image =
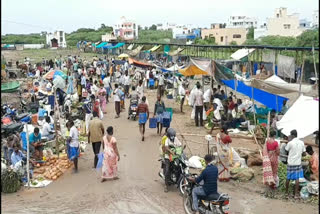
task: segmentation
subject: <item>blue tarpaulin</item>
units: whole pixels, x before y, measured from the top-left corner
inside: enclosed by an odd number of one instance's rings
[[[108,49],[112,49],[121,47],[126,43],[119,43],[114,46],[108,48]]]
[[[100,48],[106,45],[107,43],[108,42],[104,42],[102,43],[97,46],[96,47],[96,48]]]
[[[271,108],[277,110],[280,112],[282,108],[283,100],[288,100],[288,98],[278,96],[256,88],[253,88],[253,91],[254,99],[269,108]],[[241,93],[251,98],[252,98],[252,89],[251,87],[246,85],[242,82],[238,80],[237,83],[237,92]],[[235,81],[233,80],[222,80],[223,83],[227,86],[235,90]],[[277,102],[278,104],[278,110],[277,107]]]

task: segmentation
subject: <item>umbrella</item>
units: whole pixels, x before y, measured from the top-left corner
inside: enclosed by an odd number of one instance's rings
[[[42,77],[46,78],[44,79],[54,79],[58,76],[62,77],[63,79],[67,79],[67,75],[62,71],[58,70],[52,70],[54,71],[50,71]]]
[[[66,86],[66,81],[60,76],[56,76],[53,81],[53,85],[55,88],[59,88],[63,90]]]
[[[121,54],[117,57],[120,58],[129,58],[129,55],[124,53],[122,54]]]

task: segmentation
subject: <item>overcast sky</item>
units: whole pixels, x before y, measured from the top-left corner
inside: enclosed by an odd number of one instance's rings
[[[267,17],[272,17],[275,8],[282,7],[287,7],[288,14],[299,13],[301,18],[306,18],[311,20],[313,11],[318,10],[319,6],[318,0],[195,0],[162,0],[158,1],[142,0],[120,0],[116,1],[102,0],[56,0],[52,1],[46,0],[1,0],[1,34],[15,33],[19,34],[38,33],[42,31],[52,31],[61,29],[68,33],[80,28],[98,28],[103,23],[109,26],[113,26],[122,15],[129,19],[135,20],[138,25],[147,26],[158,23],[164,23],[191,24],[197,27],[209,27],[210,23],[226,23],[230,15],[243,15],[257,17],[260,23],[265,22]]]

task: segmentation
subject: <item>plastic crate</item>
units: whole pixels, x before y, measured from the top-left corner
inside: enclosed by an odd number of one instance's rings
[[[149,128],[156,128],[157,126],[157,119],[155,118],[150,118],[149,121]]]

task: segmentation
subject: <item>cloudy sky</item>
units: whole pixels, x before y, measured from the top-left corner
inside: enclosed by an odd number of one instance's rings
[[[301,18],[306,18],[311,20],[313,11],[319,9],[319,5],[318,0],[196,0],[162,0],[158,1],[142,0],[121,0],[117,1],[103,0],[56,0],[52,1],[46,0],[1,0],[1,34],[15,33],[19,34],[36,33],[43,31],[53,31],[59,29],[66,31],[68,33],[80,28],[98,28],[102,23],[111,26],[117,22],[121,16],[125,16],[129,19],[135,20],[139,26],[148,26],[158,23],[164,23],[191,24],[197,27],[209,27],[210,23],[225,23],[230,15],[243,15],[257,17],[260,23],[265,22],[267,17],[272,17],[276,7],[288,7],[288,14],[295,13],[299,13]]]

